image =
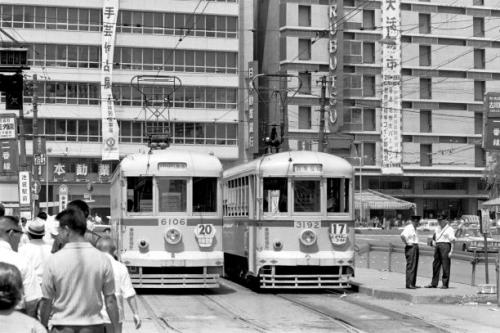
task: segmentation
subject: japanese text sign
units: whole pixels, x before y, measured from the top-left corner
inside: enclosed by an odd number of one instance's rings
[[[30,176],[30,172],[28,171],[20,171],[19,174],[19,201],[20,205],[28,205],[28,207],[31,203],[31,193]]]

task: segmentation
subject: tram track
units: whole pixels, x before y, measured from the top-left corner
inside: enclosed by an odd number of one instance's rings
[[[158,330],[158,332],[164,332],[168,330],[178,333],[182,333],[183,332],[179,330],[174,327],[170,324],[168,322],[165,318],[158,316],[153,309],[153,308],[149,303],[144,295],[137,295],[138,298],[142,304],[147,313],[151,318],[153,322]]]

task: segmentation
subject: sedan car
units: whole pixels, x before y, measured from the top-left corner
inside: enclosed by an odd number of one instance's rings
[[[437,228],[439,225],[437,219],[422,219],[420,222],[419,226],[417,228],[418,231],[430,231],[434,232]]]
[[[484,251],[484,237],[478,228],[459,228],[455,234],[456,238],[455,247],[458,249],[465,251],[473,251],[475,250],[480,251]],[[495,252],[499,250],[500,244],[500,240],[494,239],[490,237],[487,237],[488,252]]]

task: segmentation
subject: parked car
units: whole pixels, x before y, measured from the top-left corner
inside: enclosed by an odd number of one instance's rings
[[[437,228],[439,225],[437,219],[423,219],[420,221],[420,225],[417,228],[418,231],[430,231],[434,232]]]
[[[457,239],[455,243],[455,248],[465,251],[484,251],[484,237],[479,228],[466,227],[457,229],[455,235]],[[488,252],[496,252],[500,247],[500,240],[497,240],[490,237],[487,237]]]
[[[111,233],[111,225],[97,224],[95,224],[92,230],[95,233],[102,237],[110,237]]]

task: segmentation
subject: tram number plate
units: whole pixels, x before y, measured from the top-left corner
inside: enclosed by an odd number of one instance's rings
[[[347,224],[341,223],[335,223],[331,225],[331,231],[330,235],[332,243],[337,244],[342,244],[346,243],[348,237],[347,230]]]
[[[295,227],[298,228],[304,229],[305,228],[311,228],[316,229],[320,228],[321,224],[321,222],[319,221],[295,221]]]
[[[197,227],[196,234],[202,236],[209,236],[213,234],[215,230],[213,225],[211,224],[198,224]]]

